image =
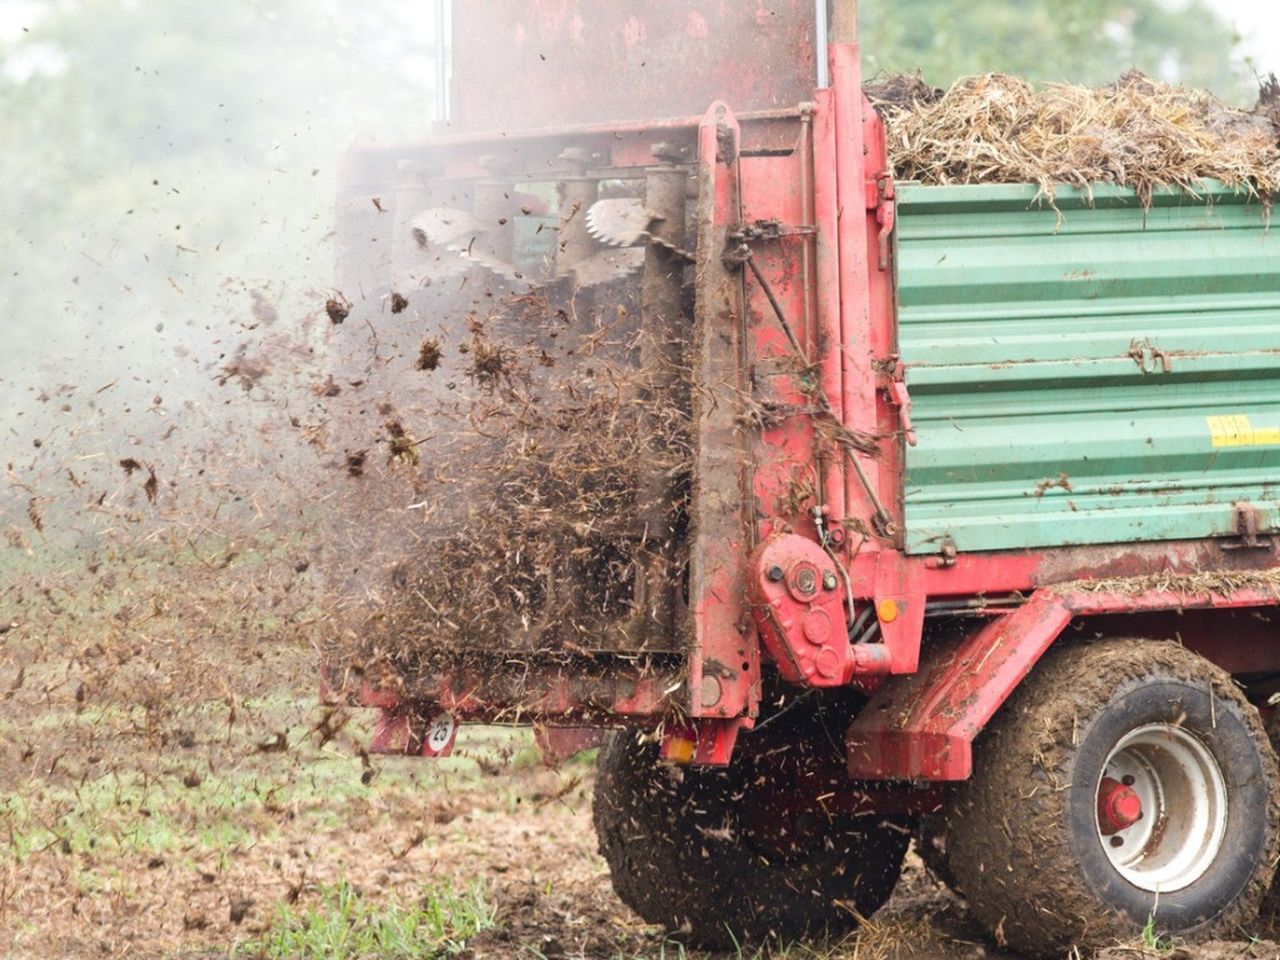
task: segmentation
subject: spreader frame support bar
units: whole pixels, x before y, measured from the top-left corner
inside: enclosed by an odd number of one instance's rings
[[[749,516],[751,480],[750,455],[741,411],[746,393],[744,291],[741,274],[732,271],[722,258],[728,234],[742,222],[740,126],[726,103],[712,103],[699,126],[697,169],[699,230],[694,278],[696,311],[689,356],[695,388],[692,398],[692,442],[694,457],[690,511],[690,564],[688,636],[690,716],[699,717],[754,716],[758,708],[760,668],[759,647],[743,594],[753,531]]]
[[[1228,593],[1161,591],[1129,592],[1121,587],[1109,592],[1080,582],[1038,589],[1024,605],[987,623],[963,637],[930,648],[926,668],[915,674],[890,678],[876,693],[846,731],[847,767],[852,778],[955,781],[967,779],[972,771],[972,743],[999,709],[1074,618],[1205,609],[1225,610],[1275,606],[1277,596],[1270,586],[1244,587]]]

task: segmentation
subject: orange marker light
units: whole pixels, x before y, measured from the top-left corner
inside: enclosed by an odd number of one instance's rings
[[[899,608],[896,600],[886,598],[878,602],[876,610],[878,619],[883,623],[890,623],[897,619],[899,612]]]
[[[672,737],[663,744],[662,758],[669,762],[682,765],[691,763],[694,755],[695,745],[693,741],[678,737]]]

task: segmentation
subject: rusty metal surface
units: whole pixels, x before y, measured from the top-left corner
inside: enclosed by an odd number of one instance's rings
[[[591,660],[571,662],[549,658],[531,660],[517,668],[497,656],[452,664],[412,692],[412,702],[433,704],[463,720],[527,724],[539,719],[559,724],[614,725],[633,719],[660,717],[678,707],[684,696],[683,663],[673,658],[654,660],[600,656]]]
[[[700,115],[713,100],[724,99],[740,111],[792,106],[811,97],[815,79],[815,4],[810,0],[754,0],[750,3],[721,0],[649,0],[641,5],[581,0],[488,0],[454,5],[454,130],[525,130],[536,127]]]
[[[740,126],[726,104],[718,103],[711,106],[700,126],[698,145],[697,263],[695,269],[695,318],[688,358],[693,371],[692,434],[694,461],[690,511],[689,684],[693,716],[730,717],[754,711],[758,700],[760,654],[743,595],[751,533],[746,512],[750,470],[742,412],[745,389],[743,345],[743,286],[741,276],[727,268],[722,258],[728,232],[741,219]]]

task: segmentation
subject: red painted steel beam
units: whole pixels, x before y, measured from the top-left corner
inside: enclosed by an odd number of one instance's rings
[[[878,430],[875,375],[871,363],[873,357],[869,265],[868,261],[869,225],[866,207],[866,169],[864,119],[865,99],[861,90],[860,51],[856,44],[836,44],[830,50],[832,89],[830,109],[834,135],[837,201],[835,233],[839,275],[839,326],[834,338],[840,346],[841,392],[839,408],[843,425],[851,430],[872,435]],[[874,514],[874,506],[852,470],[846,480],[847,515],[867,520]],[[862,456],[863,469],[873,489],[881,489],[877,459]]]
[[[1103,591],[1088,589],[1087,585],[1068,585],[1058,588],[1058,596],[1074,616],[1089,616],[1120,613],[1140,613],[1170,610],[1205,609],[1227,610],[1254,607],[1272,607],[1280,603],[1280,585],[1245,586],[1220,593],[1188,585],[1185,589],[1140,590],[1141,583],[1135,581],[1132,593],[1122,588],[1114,591]]]
[[[1107,591],[1099,591],[1082,582],[1037,590],[1026,604],[989,622],[963,638],[928,649],[921,672],[887,680],[851,724],[845,736],[850,777],[872,779],[964,780],[972,772],[972,742],[1071,621],[1078,617],[1202,609],[1229,610],[1275,606],[1280,599],[1276,588],[1265,583],[1220,593],[1196,588],[1144,591],[1140,579]]]
[[[931,598],[1003,594],[1089,579],[1140,577],[1151,574],[1182,575],[1214,570],[1238,572],[1266,571],[1280,567],[1280,555],[1275,551],[1225,551],[1221,540],[1195,540],[1191,541],[1136,543],[960,555],[949,565],[943,565],[938,556],[909,556],[864,550],[848,565],[858,599],[872,597],[881,567],[902,564],[917,569],[924,593]]]
[[[818,90],[812,120],[811,180],[815,259],[815,306],[822,389],[833,409],[844,413],[843,355],[846,348],[841,331],[840,268],[838,235],[839,211],[836,134],[831,90]],[[829,519],[833,525],[841,526],[849,512],[846,497],[846,477],[847,463],[844,458],[831,455],[828,460],[826,474],[823,478],[826,504],[830,511]]]
[[[831,40],[833,44],[853,44],[857,42],[858,34],[858,5],[857,0],[835,0],[832,5],[831,32]]]
[[[751,465],[742,424],[742,399],[748,392],[742,354],[745,339],[744,290],[741,271],[731,271],[722,258],[729,231],[741,223],[742,209],[740,157],[741,129],[729,106],[718,101],[708,109],[698,132],[697,261],[695,271],[695,317],[688,357],[698,389],[693,391],[691,436],[694,455],[690,518],[688,677],[689,714],[694,717],[729,718],[756,714],[759,697],[760,655],[754,629],[743,596],[754,524],[747,513],[752,495]]]
[[[850,777],[873,779],[964,780],[972,770],[972,741],[1072,619],[1072,612],[1062,597],[1050,591],[1039,591],[1018,610],[990,622],[947,648],[929,650],[925,668],[912,675],[892,678],[881,687],[845,733]]]

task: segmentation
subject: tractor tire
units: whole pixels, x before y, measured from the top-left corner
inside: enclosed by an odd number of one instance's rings
[[[948,857],[948,842],[945,817],[940,814],[931,814],[921,817],[914,836],[915,850],[929,874],[938,882],[954,892],[959,893],[958,883]]]
[[[750,794],[746,787],[752,765],[738,762],[728,770],[670,767],[658,761],[656,748],[629,731],[614,732],[599,753],[593,812],[600,853],[609,865],[615,893],[645,921],[661,926],[690,945],[706,949],[729,949],[773,939],[784,941],[845,931],[883,905],[896,885],[910,837],[910,829],[875,817],[848,818],[825,825],[820,839],[764,852],[752,845],[741,817]]]
[[[1148,932],[1185,939],[1230,938],[1250,931],[1269,886],[1280,849],[1280,770],[1258,713],[1225,672],[1174,643],[1130,639],[1087,644],[1050,652],[975,744],[974,776],[956,793],[947,814],[948,862],[973,912],[1001,944],[1026,955],[1059,956],[1071,947],[1087,951]]]

